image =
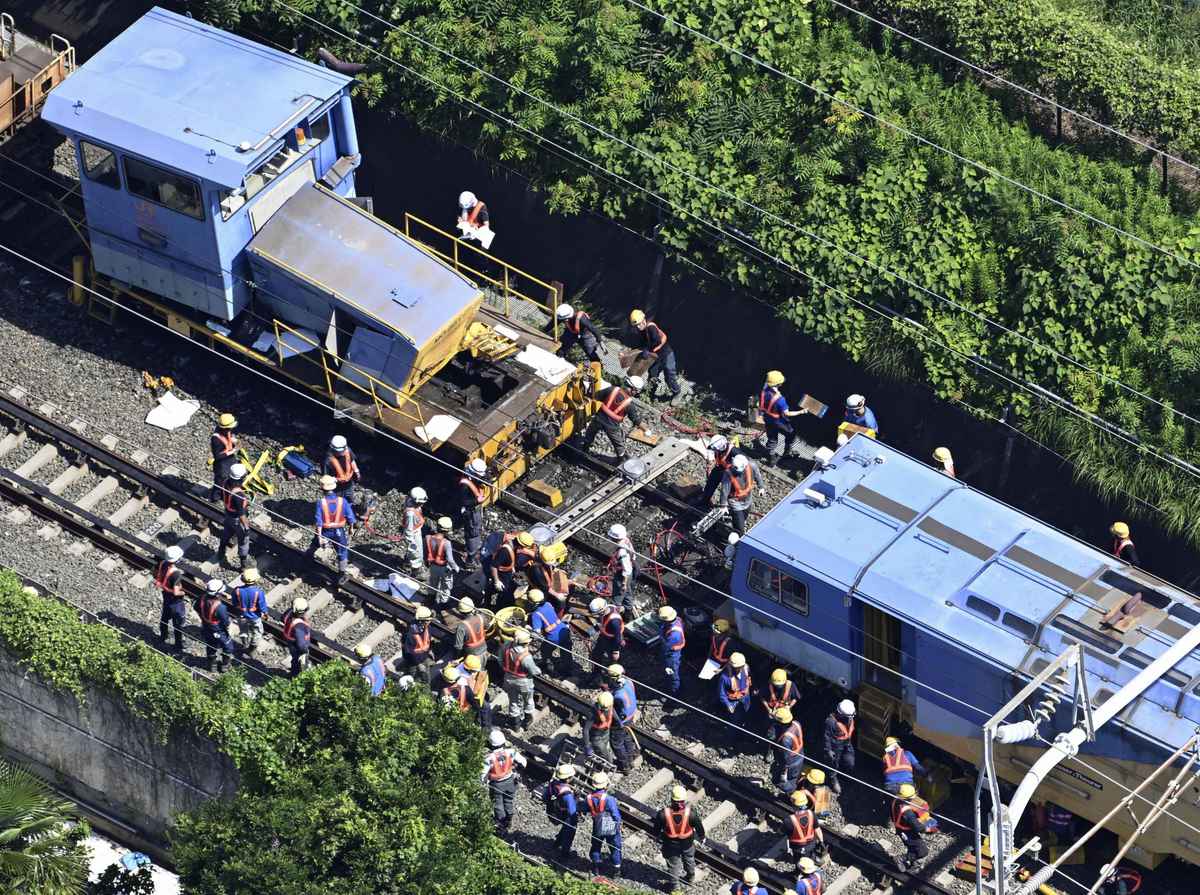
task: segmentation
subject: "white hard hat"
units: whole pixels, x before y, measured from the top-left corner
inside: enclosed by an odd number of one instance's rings
[[[437,527],[439,531],[444,532],[452,531],[453,527],[453,522],[451,518],[446,516],[442,516],[437,519]]]
[[[494,727],[489,734],[489,744],[493,747],[501,747],[505,745],[506,741],[504,733],[500,730]]]
[[[457,611],[464,614],[471,613],[475,611],[475,605],[472,598],[464,596],[458,602],[457,607]]]
[[[707,447],[712,450],[720,452],[726,450],[729,446],[729,441],[724,435],[713,435],[709,441]]]
[[[741,540],[741,535],[736,532],[731,532],[727,539],[727,543],[732,546],[737,544]]]
[[[846,407],[852,409],[864,405],[866,400],[864,396],[857,394],[851,394],[846,400]]]
[[[459,197],[459,204],[461,208],[468,209],[475,205],[477,200],[475,194],[469,191],[463,191]]]
[[[609,777],[607,773],[603,771],[598,771],[593,775],[592,780],[593,786],[598,789],[603,789],[607,787],[609,782]]]
[[[759,883],[760,879],[758,871],[752,867],[744,869],[743,876],[743,881],[746,885],[755,886]]]
[[[606,610],[608,603],[603,597],[595,597],[590,602],[588,606],[589,612],[593,614],[600,614]]]
[[[233,479],[241,479],[245,477],[248,471],[245,465],[237,462],[230,467],[230,477]]]
[[[415,681],[414,676],[406,674],[400,677],[397,683],[398,688],[403,691],[410,689],[414,685]]]
[[[207,592],[211,594],[218,594],[224,591],[226,587],[225,583],[219,579],[214,579],[208,580],[206,587]]]
[[[465,467],[467,471],[479,476],[486,474],[487,470],[487,465],[485,461],[480,458],[474,458],[468,462]]]
[[[566,319],[573,315],[574,311],[573,307],[569,304],[564,303],[557,306],[556,314],[559,319]]]
[[[320,486],[325,491],[334,491],[337,487],[337,481],[335,477],[330,475],[323,475],[320,480]]]
[[[307,600],[301,597],[294,600],[292,604],[292,611],[298,613],[305,613],[308,609],[308,604]]]
[[[609,527],[607,534],[610,539],[616,540],[620,540],[627,537],[627,529],[623,524],[615,523]]]
[[[345,437],[341,435],[336,435],[331,438],[330,447],[336,451],[344,451],[347,447],[347,441]]]
[[[410,496],[413,500],[419,503],[426,502],[428,498],[427,493],[424,488],[418,486],[411,488]]]
[[[851,700],[847,699],[840,701],[837,707],[838,713],[846,717],[853,717],[855,714],[855,705]]]
[[[183,549],[177,545],[172,545],[166,549],[165,555],[168,562],[178,562],[183,557],[184,553]]]
[[[632,390],[639,391],[645,387],[645,379],[641,376],[633,375],[628,377],[627,383]]]
[[[741,453],[733,458],[732,463],[732,467],[735,471],[740,472],[744,471],[748,467],[749,462],[746,456]]]

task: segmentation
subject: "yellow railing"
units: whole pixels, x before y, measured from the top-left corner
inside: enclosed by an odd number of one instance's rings
[[[282,362],[284,352],[281,331],[285,331],[313,347],[321,358],[320,364],[325,379],[327,391],[331,396],[335,394],[333,383],[334,377],[348,384],[369,398],[375,409],[375,414],[381,422],[385,421],[383,411],[384,407],[412,421],[420,426],[425,426],[420,404],[403,391],[401,387],[389,385],[341,358],[337,358],[343,367],[350,366],[367,382],[367,387],[353,380],[328,364],[329,354],[319,343],[275,318],[274,325],[277,349]],[[395,394],[402,403],[395,404],[385,399],[379,392]],[[415,409],[415,414],[405,409],[410,405]]]
[[[18,86],[10,74],[7,83],[11,85],[11,93],[5,98],[0,100],[0,136],[6,136],[13,132],[19,125],[38,111],[51,90],[73,72],[76,66],[74,48],[63,38],[55,34],[51,38],[51,46],[56,55],[47,65],[23,84]],[[5,19],[4,29],[10,33],[15,47],[15,31],[11,27],[11,19]],[[5,47],[6,52],[12,52],[12,47]],[[1,90],[5,82],[0,82]]]
[[[555,340],[558,335],[557,309],[560,297],[558,288],[552,284],[534,276],[498,258],[481,248],[406,211],[404,218],[404,233],[406,237],[422,244],[429,251],[454,267],[455,271],[464,272],[493,286],[502,296],[504,303],[504,316],[510,317],[510,300],[515,298],[528,302],[550,314]],[[528,293],[545,291],[545,301]],[[485,264],[493,271],[499,270],[498,276],[481,269]],[[476,266],[466,263],[464,256],[475,261]]]

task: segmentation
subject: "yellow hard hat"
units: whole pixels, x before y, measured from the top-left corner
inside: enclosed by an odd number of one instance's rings
[[[519,545],[526,547],[533,546],[535,542],[533,536],[527,531],[522,531],[517,536],[517,541]]]
[[[482,661],[480,656],[476,654],[470,654],[465,657],[464,664],[465,668],[469,671],[476,672],[480,671],[482,667]]]
[[[370,645],[364,642],[360,642],[355,647],[355,653],[360,658],[368,658],[373,654],[373,650]]]
[[[800,790],[794,790],[790,797],[791,803],[795,806],[799,807],[807,805],[809,800],[807,792]]]
[[[225,412],[227,413],[221,413],[218,418],[218,426],[221,428],[236,428],[238,424],[235,416],[231,413]]]
[[[895,737],[890,736],[885,739],[884,743],[885,747],[885,750],[892,746],[899,746],[899,740]]]
[[[793,720],[793,714],[790,708],[784,706],[776,709],[773,714],[773,718],[778,722],[784,724],[791,724]]]
[[[594,699],[595,704],[605,709],[613,708],[613,693],[606,691],[601,691]]]
[[[672,801],[679,802],[687,801],[687,790],[681,785],[677,784],[672,787],[671,794]]]
[[[1110,529],[1110,533],[1116,537],[1121,538],[1128,538],[1130,534],[1130,530],[1128,524],[1122,521],[1118,521],[1113,523]]]
[[[766,384],[771,387],[782,385],[785,381],[784,375],[781,371],[775,370],[767,371],[766,378]]]
[[[746,664],[745,656],[739,652],[734,652],[730,657],[729,662],[732,668],[738,669],[743,668]]]
[[[811,857],[801,857],[798,863],[799,871],[805,874],[811,874],[815,872],[817,868],[816,862]]]
[[[593,774],[592,779],[593,786],[597,789],[602,789],[606,788],[609,782],[609,778],[607,773],[603,771],[600,771]]]
[[[522,645],[528,644],[531,640],[531,633],[529,629],[522,627],[515,632],[515,640],[517,644]]]
[[[545,595],[540,589],[532,588],[526,592],[525,596],[528,601],[535,604],[539,604],[545,601]]]
[[[945,447],[937,447],[933,452],[933,458],[940,463],[952,462],[953,458],[949,449]]]
[[[637,325],[645,320],[645,314],[641,309],[636,309],[631,311],[629,319],[631,324]]]
[[[607,676],[612,679],[619,679],[624,673],[624,667],[620,664],[615,663],[608,666],[606,670]]]
[[[458,676],[458,671],[455,665],[449,663],[443,667],[442,677],[448,681],[455,681]]]
[[[905,783],[900,785],[898,793],[901,798],[913,798],[916,794],[916,790],[913,784]]]
[[[244,570],[241,577],[244,583],[249,584],[257,583],[260,579],[260,574],[257,568],[252,567]]]
[[[813,767],[809,769],[805,777],[808,782],[814,785],[824,785],[826,777],[825,773],[822,769]]]
[[[563,764],[558,767],[555,772],[556,779],[563,780],[569,780],[576,774],[575,767],[571,764]]]
[[[713,624],[713,630],[717,633],[725,633],[729,631],[731,626],[730,621],[725,618],[717,618]]]
[[[783,685],[787,680],[787,674],[785,670],[781,668],[777,668],[772,672],[770,680],[772,684],[779,686]]]
[[[541,559],[545,562],[551,564],[560,564],[565,561],[568,551],[566,545],[561,542],[556,542],[542,547],[540,551]]]
[[[670,605],[660,607],[657,613],[659,619],[664,622],[673,622],[677,617],[677,611]]]

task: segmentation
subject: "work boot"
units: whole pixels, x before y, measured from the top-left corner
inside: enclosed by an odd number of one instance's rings
[[[612,870],[611,874],[611,878],[615,880],[621,878],[621,865],[615,865]]]
[[[159,630],[158,638],[161,642],[165,643],[168,639],[168,625],[160,625]]]
[[[184,653],[184,642],[182,633],[177,630],[175,633],[175,642],[174,647],[177,652]]]
[[[214,657],[206,660],[206,667],[208,672],[213,673],[217,673],[217,659]]]

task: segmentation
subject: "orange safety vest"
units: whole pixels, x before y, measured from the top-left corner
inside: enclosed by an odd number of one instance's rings
[[[727,662],[729,649],[731,645],[732,639],[729,634],[721,634],[713,633],[710,639],[710,649],[709,658],[714,661],[722,665]]]
[[[606,416],[618,423],[624,420],[627,410],[633,399],[631,395],[627,395],[619,388],[612,385],[609,395],[602,405],[602,410]]]
[[[714,452],[714,467],[719,467],[722,469],[730,469],[735,449],[732,445],[723,452]]]
[[[692,837],[694,832],[690,820],[691,810],[686,804],[677,809],[673,809],[669,807],[664,808],[664,821],[666,837],[670,839],[687,839]]]
[[[848,726],[835,718],[835,724],[837,728],[837,732],[834,739],[839,742],[847,742],[852,738],[855,728],[855,722],[851,718]]]
[[[352,479],[353,475],[353,462],[346,456],[344,465],[339,459],[337,451],[329,454],[329,462],[333,466],[335,479],[340,483],[344,484]]]
[[[796,886],[797,895],[822,895],[823,889],[823,879],[818,872],[814,872],[811,876],[803,876],[798,878]]]
[[[456,691],[455,700],[460,711],[466,712],[470,707],[471,688],[465,683],[457,680],[449,689]]]
[[[481,504],[485,502],[486,498],[486,491],[478,487],[470,476],[465,476],[460,479],[460,484],[464,485],[470,490],[474,497],[477,504]]]
[[[604,812],[606,804],[606,793],[595,792],[589,795],[587,801],[590,814],[594,817]]]
[[[623,636],[624,623],[619,611],[613,611],[606,615],[601,621],[600,632],[601,635],[613,640],[620,640]],[[610,630],[609,625],[610,621],[615,621],[617,624],[615,631]]]
[[[218,597],[206,597],[201,600],[200,613],[205,623],[214,626],[218,624],[217,612],[223,603]]]
[[[429,651],[431,644],[431,632],[428,624],[426,624],[423,632],[414,632],[414,637],[412,653],[417,654]]]
[[[678,630],[680,637],[679,643],[668,647],[673,651],[682,651],[686,645],[686,633],[685,628],[681,619],[677,617],[669,623],[663,633],[663,641],[666,642],[666,634],[673,630]]]
[[[743,499],[751,493],[754,486],[753,469],[751,465],[747,464],[744,474],[744,484],[740,481],[737,473],[730,468],[729,473],[731,484],[731,498],[739,500]]]
[[[774,709],[784,706],[795,701],[792,697],[793,683],[788,679],[783,686],[781,694],[776,695],[776,687],[773,683],[768,685],[768,695],[766,701],[769,708]]]
[[[792,828],[787,839],[790,843],[796,845],[804,845],[812,841],[816,834],[816,822],[815,815],[810,809],[799,809],[789,816]]]
[[[171,575],[176,569],[173,563],[163,560],[159,564],[156,570],[155,577],[155,582],[159,589],[165,592],[174,593],[173,586],[169,584],[169,579]]]
[[[647,324],[647,333],[651,325],[654,326],[658,331],[661,337],[659,344],[649,349],[652,353],[656,354],[662,350],[666,345],[668,340],[667,335],[660,325],[650,320]]]
[[[514,553],[514,565],[518,557],[522,556],[531,562],[536,560],[538,555],[538,551],[536,546],[526,548],[518,546]]]
[[[469,648],[477,647],[484,644],[486,640],[485,629],[482,619],[477,616],[471,616],[463,620],[463,624],[467,630],[467,636],[465,639],[465,646]]]
[[[728,679],[727,692],[728,698],[732,700],[742,699],[749,693],[751,682],[749,673],[743,669],[743,670],[737,673],[730,675]]]
[[[804,750],[804,743],[802,727],[799,722],[793,721],[783,732],[779,738],[779,743],[792,755],[800,755]]]
[[[444,566],[447,562],[446,557],[447,541],[445,537],[439,534],[432,534],[427,536],[425,540],[426,550],[426,562],[433,565]]]
[[[588,315],[582,311],[576,311],[566,323],[566,327],[569,331],[578,336],[581,332],[581,324],[583,319],[588,318]]]
[[[470,211],[467,217],[467,222],[474,226],[479,215],[484,207],[484,203],[477,201]]]
[[[220,430],[213,432],[215,439],[216,437],[223,447],[221,454],[222,457],[232,456],[235,452],[236,436],[231,432],[226,435],[221,434]]]
[[[334,495],[332,507],[328,497],[322,498],[320,502],[321,528],[345,528],[346,522],[343,497]]]
[[[512,754],[508,751],[492,752],[489,757],[490,765],[488,775],[491,780],[496,781],[507,779],[511,774],[513,769],[514,761]]]
[[[930,819],[930,811],[928,803],[920,797],[915,796],[909,799],[894,799],[892,807],[892,819],[896,830],[902,832],[909,832],[913,829],[904,819],[904,815],[911,809],[916,814],[919,821],[923,825]]]
[[[245,510],[244,506],[234,506],[235,497],[243,496],[244,492],[240,486],[235,486],[225,491],[224,503],[227,513],[241,515]]]
[[[1112,554],[1119,558],[1122,550],[1133,545],[1133,541],[1128,538],[1119,538],[1114,540]]]
[[[611,727],[614,716],[614,709],[604,709],[598,705],[594,705],[593,708],[594,713],[593,722],[594,729],[606,730]]]
[[[767,387],[760,392],[759,409],[766,417],[773,419],[780,419],[783,415],[781,411],[774,410],[775,406],[782,398],[781,393],[772,387]],[[768,402],[767,398],[768,391],[772,393],[772,396]]]
[[[289,611],[285,616],[283,631],[284,639],[293,643],[296,639],[294,632],[294,628],[299,624],[308,624],[302,616],[294,615]]]
[[[885,751],[883,757],[884,771],[885,775],[899,771],[907,771],[911,774],[913,770],[912,766],[907,757],[906,751],[900,747],[889,751]]]
[[[510,675],[517,678],[524,678],[529,676],[522,666],[523,660],[528,654],[527,648],[511,643],[504,651],[503,660],[503,669],[506,675]]]
[[[493,557],[493,565],[497,572],[512,572],[515,568],[516,554],[512,543],[506,542],[498,547]],[[501,554],[503,550],[507,555],[507,560],[503,559],[498,560],[494,557]]]

